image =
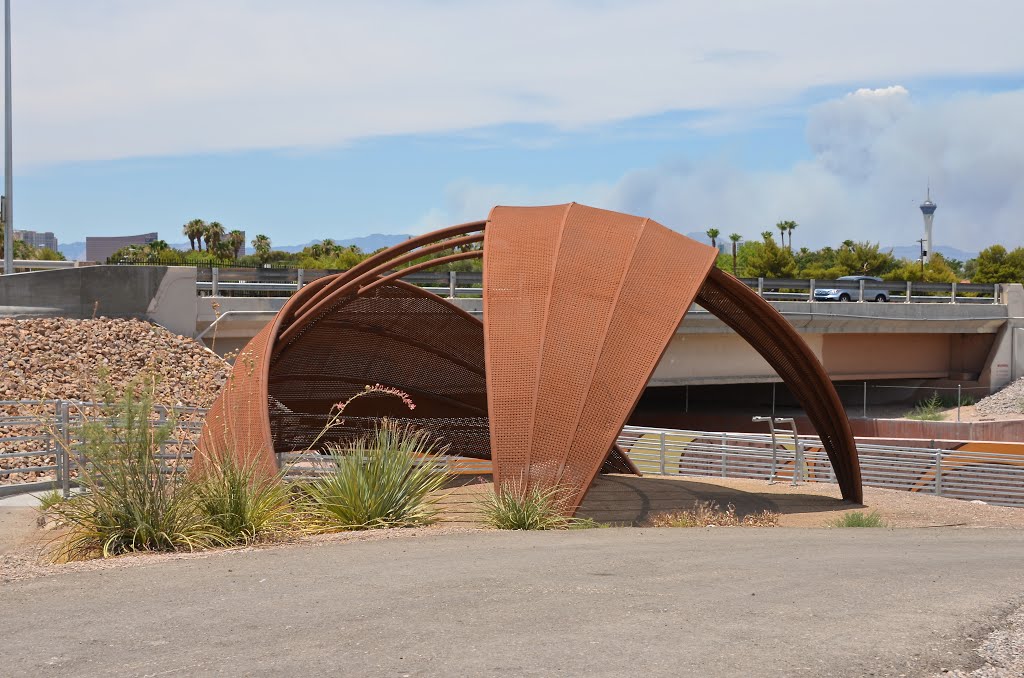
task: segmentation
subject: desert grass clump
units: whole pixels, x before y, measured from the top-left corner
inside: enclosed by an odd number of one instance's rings
[[[68,527],[54,554],[55,560],[79,560],[97,557],[107,557],[141,551],[165,551],[192,550],[222,544],[224,540],[215,526],[208,522],[199,509],[194,486],[186,482],[176,464],[165,466],[159,454],[162,444],[170,439],[174,425],[173,420],[159,426],[149,419],[153,410],[152,381],[145,379],[127,385],[122,397],[104,410],[106,416],[86,421],[81,428],[82,445],[79,452],[84,463],[77,480],[84,491],[50,508],[58,520]]]
[[[311,529],[323,531],[336,530],[360,530],[380,528],[420,526],[434,522],[438,511],[436,492],[444,487],[451,476],[442,457],[444,450],[436,448],[424,431],[417,431],[384,419],[372,434],[343,446],[328,445],[330,467],[326,473],[305,485],[307,514]]]
[[[528,485],[521,481],[506,481],[482,497],[479,506],[484,524],[494,528],[508,530],[541,530],[568,529],[577,526],[583,528],[591,525],[568,514],[565,498],[567,494],[564,488],[557,486]]]
[[[886,527],[887,524],[878,512],[873,510],[869,512],[855,511],[845,513],[832,519],[827,522],[827,527],[844,528],[879,528]]]
[[[289,492],[280,475],[268,477],[260,473],[255,461],[246,462],[237,460],[233,454],[223,454],[213,463],[204,468],[202,475],[195,479],[195,498],[199,509],[206,521],[218,531],[225,542],[233,544],[248,544],[272,540],[286,536],[295,530],[296,524],[289,502]]]
[[[920,401],[910,412],[906,413],[905,418],[918,420],[935,421],[942,420],[944,404],[942,399],[936,390],[929,398]]]
[[[766,510],[757,513],[738,516],[734,505],[730,504],[723,510],[718,503],[710,500],[706,501],[697,500],[692,509],[677,511],[658,513],[651,516],[647,524],[652,527],[774,527],[778,525],[780,514]]]
[[[57,506],[65,500],[62,492],[56,489],[52,489],[43,493],[38,496],[39,504],[39,510],[44,513]]]

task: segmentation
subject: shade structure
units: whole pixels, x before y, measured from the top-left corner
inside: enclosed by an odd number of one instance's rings
[[[569,511],[578,506],[598,471],[636,471],[614,444],[679,324],[694,300],[728,324],[760,351],[798,398],[820,434],[845,499],[861,501],[859,465],[847,417],[824,370],[796,331],[763,299],[713,265],[718,253],[649,219],[572,204],[553,207],[494,207],[487,221],[462,224],[406,241],[372,256],[349,271],[322,278],[293,295],[271,323],[240,353],[227,384],[208,416],[200,443],[197,468],[229,453],[271,472],[277,469],[275,453],[307,449],[328,421],[330,407],[374,383],[403,390],[416,402],[415,416],[394,398],[365,398],[319,441],[342,442],[364,434],[386,415],[427,431],[452,454],[492,459],[494,481],[562,487]],[[483,257],[483,322],[446,300],[400,280],[403,275],[437,265]]]

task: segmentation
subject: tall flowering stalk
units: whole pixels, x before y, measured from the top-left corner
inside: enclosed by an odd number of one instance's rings
[[[330,410],[331,418],[325,426],[310,444],[306,451],[311,450],[333,427],[344,425],[343,415],[346,408],[354,401],[359,398],[373,394],[389,395],[399,398],[411,412],[416,406],[409,394],[397,388],[385,386],[379,383],[372,385],[366,385],[363,390],[344,400],[334,404]]]

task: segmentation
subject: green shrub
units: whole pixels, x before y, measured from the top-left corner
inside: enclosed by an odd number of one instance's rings
[[[444,486],[450,477],[440,451],[436,449],[424,432],[412,430],[385,419],[370,436],[343,447],[328,446],[332,467],[327,474],[312,481],[305,487],[309,518],[320,529],[340,529],[355,530],[423,525],[435,522],[437,497],[429,496]]]
[[[830,527],[847,528],[859,528],[864,527],[869,528],[886,527],[886,524],[877,511],[866,512],[855,511],[846,513],[831,520],[826,525]]]
[[[62,492],[56,489],[52,489],[38,496],[41,511],[45,512],[57,506],[65,500]]]
[[[226,454],[204,470],[204,475],[196,480],[196,499],[199,510],[207,522],[218,530],[224,540],[231,543],[244,544],[267,540],[287,534],[294,525],[292,513],[289,504],[289,493],[280,476],[267,478],[258,474],[256,462],[241,463],[231,454]]]
[[[512,481],[503,483],[492,491],[485,494],[479,506],[485,524],[498,529],[513,530],[539,530],[566,529],[576,526],[591,526],[583,519],[577,519],[567,514],[564,488],[557,486],[527,486],[521,481]]]
[[[173,421],[155,427],[149,419],[152,409],[151,382],[143,380],[128,385],[121,399],[107,409],[107,416],[86,422],[81,429],[82,450],[87,466],[79,475],[78,482],[85,491],[52,507],[53,512],[68,528],[53,557],[58,560],[78,560],[100,556],[105,557],[139,551],[191,550],[224,543],[219,531],[205,520],[198,508],[194,486],[184,482],[183,474],[164,466],[156,454],[173,432]]]
[[[909,419],[934,421],[943,419],[943,415],[942,410],[944,406],[942,399],[937,392],[933,392],[932,396],[919,402],[914,408],[904,416]]]

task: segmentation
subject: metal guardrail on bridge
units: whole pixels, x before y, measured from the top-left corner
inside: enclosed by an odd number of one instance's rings
[[[751,278],[740,278],[744,283],[770,301],[815,301],[815,290],[844,290],[839,296],[845,301],[872,302],[881,297],[893,303],[999,303],[999,284],[933,283],[906,281],[892,281],[888,282]],[[201,274],[196,290],[201,294],[213,296],[246,295],[271,296],[287,296],[313,280],[337,271],[294,269],[279,269],[223,268],[200,269]],[[482,274],[478,272],[459,272],[412,273],[404,279],[439,295],[450,297],[482,297]]]

